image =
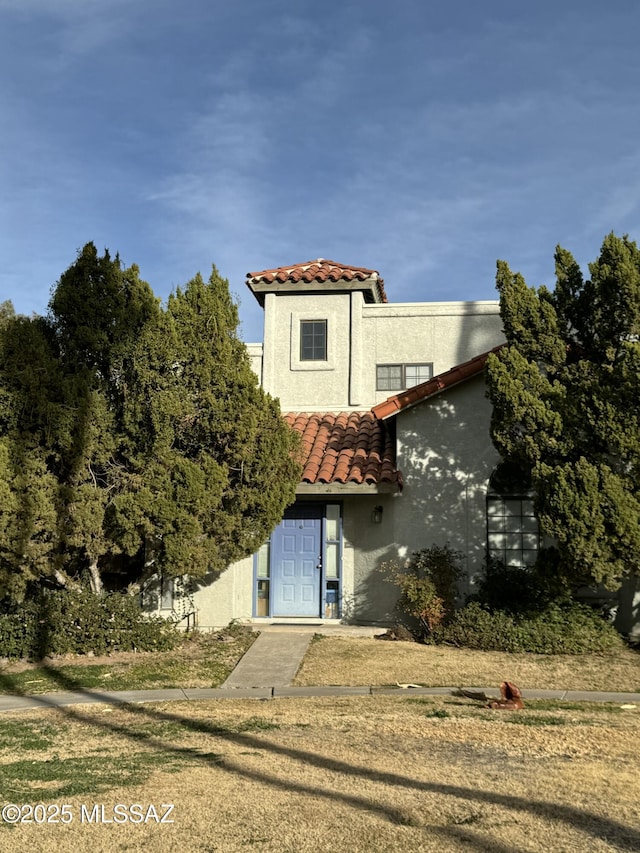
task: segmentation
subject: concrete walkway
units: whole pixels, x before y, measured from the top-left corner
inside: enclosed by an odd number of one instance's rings
[[[223,685],[222,689],[273,687],[283,687],[292,683],[313,637],[313,631],[284,631],[282,632],[263,632],[247,651]]]
[[[113,691],[83,690],[24,696],[0,695],[0,712],[61,707],[82,704],[105,704],[110,705],[176,701],[194,701],[208,699],[273,699],[290,697],[364,696],[368,695],[423,696],[449,695],[457,690],[456,686],[432,688],[420,687],[412,688],[364,686],[302,687],[290,686],[293,680],[317,628],[305,625],[293,627],[272,625],[260,628],[260,635],[238,664],[233,672],[220,688]],[[640,704],[640,693],[551,690],[523,690],[522,699],[548,699],[571,702],[576,701],[601,702],[628,705]],[[466,689],[499,698],[499,688],[464,685]],[[361,629],[371,636],[373,631],[379,633],[379,629]]]

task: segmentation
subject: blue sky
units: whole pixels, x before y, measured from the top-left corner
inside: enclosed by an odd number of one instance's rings
[[[640,4],[635,0],[542,0],[528,4],[490,0],[385,0],[223,0],[0,0],[0,301],[10,298],[18,311],[45,313],[52,286],[88,240],[137,266],[160,298],[215,263],[241,301],[242,335],[248,341],[262,339],[262,313],[244,284],[246,272],[322,257],[380,270],[391,302],[494,298],[495,259],[504,258],[532,284],[552,283],[554,246],[560,242],[584,265],[595,258],[604,235],[610,231],[640,239]]]

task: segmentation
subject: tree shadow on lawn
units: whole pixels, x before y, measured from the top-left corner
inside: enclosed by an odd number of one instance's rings
[[[617,821],[580,808],[467,787],[422,781],[400,774],[374,770],[322,755],[269,742],[255,735],[233,731],[202,720],[193,720],[181,715],[139,704],[115,701],[108,694],[83,689],[73,679],[51,667],[44,667],[49,675],[65,690],[87,697],[88,702],[116,705],[140,720],[162,723],[168,722],[181,725],[186,732],[196,732],[216,740],[285,757],[310,766],[351,777],[357,777],[405,789],[428,792],[469,802],[485,803],[525,812],[552,822],[561,822],[597,839],[608,841],[613,838],[618,849],[631,852],[640,849],[640,831]],[[118,735],[126,741],[139,742],[175,757],[192,760],[204,766],[211,766],[283,791],[338,801],[357,809],[378,814],[398,825],[413,825],[412,819],[400,810],[383,805],[366,798],[281,779],[268,773],[244,768],[218,753],[202,753],[201,748],[183,747],[168,743],[161,737],[104,719],[100,720],[68,705],[60,707],[50,695],[28,695],[23,691],[16,695],[27,696],[42,709],[53,709],[71,721],[87,723]],[[449,837],[481,851],[487,850],[487,842],[495,853],[512,853],[513,847],[461,827],[440,825],[425,827],[429,832]],[[11,680],[0,673],[0,684],[11,686]]]

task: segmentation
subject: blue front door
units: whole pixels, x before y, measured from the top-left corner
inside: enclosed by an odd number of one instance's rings
[[[321,518],[318,512],[306,511],[285,518],[273,533],[271,542],[272,611],[273,616],[290,617],[318,617],[320,613],[321,559]]]

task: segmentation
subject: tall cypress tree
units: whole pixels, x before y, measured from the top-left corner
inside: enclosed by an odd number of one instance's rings
[[[101,568],[108,566],[118,551],[106,526],[105,517],[112,500],[128,488],[128,463],[122,427],[122,420],[127,391],[126,378],[136,341],[148,323],[160,313],[160,306],[147,283],[139,279],[138,267],[123,268],[118,256],[113,260],[107,251],[100,257],[93,243],[88,243],[80,252],[76,261],[61,277],[51,297],[49,320],[56,336],[67,404],[74,415],[56,473],[59,483],[58,559],[66,569],[85,567],[93,590],[98,593],[102,590]]]
[[[498,262],[497,284],[507,345],[488,359],[489,396],[493,404],[492,437],[499,454],[530,472],[541,531],[556,541],[555,555],[558,574],[569,585],[602,583],[614,589],[626,575],[640,575],[640,251],[634,241],[609,234],[604,240],[598,260],[589,265],[590,277],[585,279],[569,251],[556,247],[556,290],[528,288],[521,275],[512,273],[505,261]]]
[[[65,404],[64,387],[54,332],[44,318],[28,318],[14,315],[13,311],[4,311],[0,325],[0,597],[5,594],[20,601],[30,582],[46,577],[66,582],[56,559],[56,544],[58,536],[58,504],[59,482],[55,474],[62,452],[61,437],[68,427],[72,415]]]

